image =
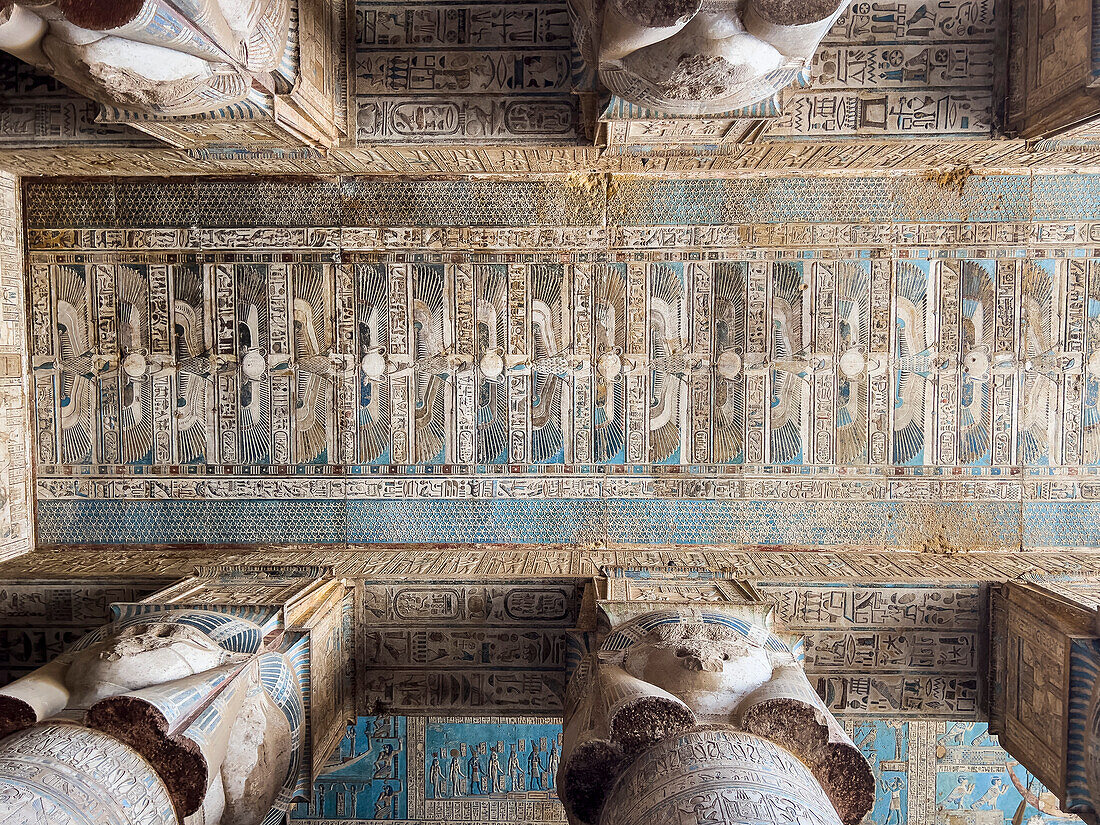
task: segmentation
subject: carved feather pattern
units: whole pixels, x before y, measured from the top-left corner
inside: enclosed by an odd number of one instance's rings
[[[132,249],[119,262],[97,251],[95,268],[70,252],[36,251],[36,378],[39,415],[42,463],[149,462],[155,437],[172,437],[167,454],[183,465],[217,461],[216,440],[236,437],[224,455],[243,466],[273,459],[273,399],[278,399],[279,461],[330,462],[337,426],[357,429],[339,433],[358,462],[390,462],[393,378],[366,379],[362,362],[391,346],[389,278],[411,272],[412,302],[393,300],[405,332],[415,332],[409,350],[390,354],[386,367],[412,383],[416,437],[403,461],[443,461],[454,401],[461,403],[461,435],[477,431],[467,459],[487,464],[509,461],[509,382],[487,380],[482,373],[453,386],[445,370],[477,362],[491,350],[508,349],[509,317],[509,266],[526,267],[530,340],[522,353],[530,363],[530,462],[563,462],[572,417],[586,463],[623,461],[626,388],[649,389],[638,415],[649,445],[641,461],[678,461],[689,399],[710,410],[710,433],[700,419],[698,456],[726,464],[741,463],[751,434],[755,463],[832,462],[843,467],[866,465],[873,440],[876,460],[907,467],[952,458],[965,467],[1012,459],[1025,466],[1077,461],[1076,433],[1063,434],[1061,426],[1079,427],[1081,461],[1100,466],[1100,382],[1091,356],[1100,352],[1100,269],[1087,260],[1084,351],[1089,369],[1067,363],[1064,350],[1077,347],[1078,273],[1064,260],[1026,260],[1023,248],[1004,244],[995,263],[912,253],[898,261],[836,260],[787,250],[774,262],[715,261],[723,252],[711,250],[701,271],[713,276],[711,294],[682,272],[698,255],[616,249],[614,254],[646,270],[646,364],[628,362],[627,318],[642,306],[625,306],[627,264],[594,255],[577,264],[576,275],[554,254],[522,255],[454,250],[463,263],[451,291],[440,254],[408,255],[396,271],[371,262],[394,256],[354,252],[355,296],[314,253],[292,253],[280,264],[268,264],[275,252],[219,251],[201,265],[186,255],[148,252],[155,271]],[[677,355],[696,351],[687,322],[697,305],[711,320],[711,374],[687,386]],[[354,303],[353,335],[359,385],[344,373],[338,388],[333,378],[334,308]],[[473,318],[474,333],[451,348],[449,295],[470,293],[458,319]],[[835,337],[810,343],[809,318],[835,298]],[[275,307],[290,339],[289,359],[270,358]],[[746,370],[724,354],[745,355],[747,331],[765,359]],[[241,365],[249,351],[265,356],[267,372],[253,381]],[[173,365],[149,349],[168,321]],[[618,353],[639,380],[612,375],[610,353]],[[213,358],[214,340],[236,335],[227,358]],[[817,456],[807,455],[811,421],[822,429]],[[161,317],[164,279],[170,273],[170,316]],[[357,396],[358,405],[335,418],[334,402]],[[810,279],[811,266],[830,267],[835,279]],[[168,425],[151,413],[162,406],[175,414]],[[283,441],[288,385],[291,441]],[[824,383],[826,371],[835,376],[835,398]],[[959,312],[941,327],[936,310],[954,313]],[[933,435],[947,439],[933,457]]]
[[[507,268],[502,266],[480,266],[475,269],[477,276],[477,297],[475,307],[476,350],[477,362],[490,350],[506,348],[507,289],[508,277]],[[477,453],[479,463],[503,463],[507,461],[508,416],[506,379],[491,381],[482,376],[478,386],[477,431]]]
[[[425,359],[442,354],[445,348],[444,331],[445,316],[444,299],[444,275],[442,266],[416,264],[414,268],[414,297],[412,311],[416,359]],[[414,422],[414,462],[419,463],[439,463],[443,460],[446,434],[446,417],[445,381],[438,374],[419,371],[416,375]]]
[[[968,352],[981,349],[986,353],[992,353],[995,339],[995,286],[992,272],[977,261],[963,261],[961,267],[962,351],[964,358]],[[959,448],[958,462],[965,465],[988,463],[991,446],[992,418],[992,382],[987,375],[984,379],[974,378],[964,371],[960,383]]]
[[[562,311],[563,271],[561,265],[543,265],[531,266],[531,284],[532,356],[535,361],[561,353],[563,348]],[[564,460],[564,447],[562,423],[562,403],[563,379],[556,374],[541,372],[536,368],[532,377],[532,457],[538,463],[554,462],[559,463]]]
[[[325,370],[331,346],[331,331],[323,269],[313,266],[294,267],[293,332],[293,358],[298,365],[295,386],[293,415],[297,463],[323,463],[327,461],[328,434],[333,385]]]
[[[837,306],[838,354],[856,348],[866,355],[870,344],[870,273],[867,265],[855,262],[840,262],[837,267]],[[838,392],[836,416],[836,462],[841,465],[849,465],[867,461],[868,387],[866,376],[850,379],[840,374],[838,381]]]
[[[746,338],[746,264],[738,262],[721,262],[714,266],[714,343],[716,359],[730,350],[743,358]],[[714,458],[715,462],[738,464],[743,461],[745,422],[745,383],[743,374],[731,380],[718,375],[715,379],[714,422]]]
[[[179,266],[173,268],[173,341],[176,361],[180,369],[177,379],[176,410],[179,460],[184,464],[204,463],[212,447],[213,425],[212,416],[214,399],[213,388],[208,376],[209,330],[206,317],[201,270],[197,267]]]
[[[609,265],[600,268],[595,288],[594,305],[594,343],[596,356],[613,349],[626,349],[625,271],[621,265]],[[593,419],[593,460],[598,463],[609,463],[623,451],[625,440],[625,380],[609,381],[597,371],[595,375],[595,397]]]
[[[121,395],[120,418],[120,461],[129,464],[145,464],[151,462],[153,437],[152,414],[152,385],[149,375],[133,377],[119,370]],[[120,362],[132,353],[149,354],[150,344],[148,273],[145,267],[138,269],[120,265],[116,272],[118,295],[118,335],[120,350]]]
[[[93,406],[95,384],[84,376],[68,371],[61,371],[59,392],[61,422],[62,460],[66,463],[87,463],[92,460]]]
[[[1052,438],[1057,429],[1060,418],[1058,401],[1059,387],[1045,375],[1025,372],[1022,376],[1018,425],[1018,462],[1025,465],[1046,465],[1051,461]],[[1025,359],[1036,359],[1053,349],[1055,336],[1053,326],[1054,292],[1053,274],[1035,261],[1023,261],[1021,322],[1022,338],[1022,354]]]
[[[932,346],[934,329],[927,271],[908,262],[898,261],[895,268],[896,300],[895,328],[896,340],[895,356],[900,359],[909,359],[910,365]],[[893,453],[895,463],[905,465],[923,461],[925,446],[927,381],[924,377],[913,369],[901,366],[895,371],[894,386],[894,420]]]
[[[178,405],[177,410],[179,458],[182,464],[204,463],[207,449],[207,436],[210,431],[210,413],[213,407],[213,401],[210,382],[202,376],[181,373],[178,378]]]
[[[89,354],[91,349],[91,334],[87,286],[82,266],[79,271],[72,267],[59,267],[57,271],[57,318],[59,354],[63,361],[71,361],[77,357]]]
[[[650,358],[655,361],[686,349],[687,345],[682,333],[686,314],[684,286],[681,273],[676,272],[670,266],[657,264],[650,269]],[[680,377],[659,368],[650,370],[650,460],[655,463],[665,462],[674,456],[680,445],[680,407],[683,397],[683,381]]]
[[[356,315],[358,338],[358,359],[360,363],[371,349],[381,347],[385,352],[389,346],[389,291],[388,280],[384,267],[377,265],[356,265],[357,300]],[[385,378],[375,381],[368,378],[360,371],[358,426],[358,439],[361,462],[370,463],[382,460],[389,450],[391,419],[389,379]]]
[[[86,377],[79,368],[86,363],[85,370],[91,367],[91,331],[89,321],[88,289],[83,267],[61,267],[56,271],[58,352],[61,362],[74,365],[73,369],[62,369],[59,378],[59,405],[61,436],[61,458],[64,463],[87,463],[92,460],[93,418],[95,406],[95,382]]]
[[[270,462],[271,422],[270,385],[266,372],[259,380],[249,380],[242,371],[238,373],[240,402],[238,417],[239,422],[241,462],[248,464],[265,464]],[[269,348],[269,326],[267,296],[267,267],[253,266],[237,267],[237,307],[238,357],[242,358],[248,351],[255,351],[266,356]]]
[[[804,378],[784,370],[772,370],[772,388],[770,408],[771,432],[771,462],[785,464],[798,461],[803,451],[803,418],[807,397],[808,386]],[[805,349],[802,318],[803,275],[800,267],[790,264],[775,264],[772,273],[772,360],[791,360]]]

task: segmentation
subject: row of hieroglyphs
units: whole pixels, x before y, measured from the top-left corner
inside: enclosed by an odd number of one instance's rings
[[[580,600],[578,580],[559,579],[537,584],[471,584],[458,581],[403,585],[360,582],[356,589],[358,681],[363,708],[377,704],[394,712],[553,713],[559,709],[568,656],[566,631],[576,626]],[[778,620],[806,638],[806,668],[811,680],[836,712],[852,717],[895,715],[904,717],[973,718],[977,715],[977,651],[979,584],[948,588],[913,585],[896,587],[813,585],[794,588],[776,583],[760,585],[765,597],[776,602]],[[155,578],[127,584],[93,582],[70,586],[48,581],[7,585],[0,590],[0,655],[11,679],[47,662],[88,629],[103,623],[110,602],[134,600],[157,588]]]
[[[74,569],[89,577],[178,578],[192,574],[196,567],[209,566],[248,569],[258,564],[279,566],[318,565],[332,568],[339,577],[424,583],[441,580],[495,581],[518,575],[530,580],[593,577],[608,567],[667,567],[722,571],[722,575],[741,580],[850,583],[857,582],[1003,581],[1034,576],[1053,578],[1088,578],[1096,568],[1097,551],[1087,548],[1059,549],[1055,552],[1030,551],[935,554],[851,546],[827,550],[811,547],[772,549],[757,545],[664,547],[622,545],[617,549],[551,545],[411,546],[404,544],[288,545],[277,547],[258,544],[238,546],[204,544],[191,546],[46,546],[3,563],[0,569],[5,578],[16,584],[69,577]]]

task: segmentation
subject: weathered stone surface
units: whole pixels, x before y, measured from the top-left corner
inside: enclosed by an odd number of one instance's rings
[[[7,825],[38,825],[44,821],[57,825],[178,825],[177,813],[167,789],[149,764],[135,751],[115,738],[74,724],[49,723],[30,728],[5,739],[0,750],[0,819]],[[43,787],[66,789],[62,792],[43,793]]]
[[[72,89],[100,101],[147,114],[175,116],[211,113],[242,101],[251,89],[252,75],[237,67],[249,64],[248,51],[266,55],[266,60],[247,67],[258,74],[275,71],[284,50],[291,9],[288,0],[278,0],[265,6],[253,4],[248,15],[229,21],[215,0],[205,0],[184,11],[152,0],[108,4],[71,0],[53,5],[17,4],[18,15],[2,25],[6,28],[20,24],[27,34],[16,42],[0,31],[0,45],[56,76]],[[29,28],[29,20],[40,20],[36,38]]]
[[[601,4],[583,1],[574,3],[577,37],[588,60],[596,62],[595,72],[600,82],[622,102],[608,108],[609,115],[618,105],[635,107],[653,117],[724,115],[741,110],[775,96],[780,89],[793,83],[811,58],[818,44],[847,2],[782,2],[711,5],[688,2],[664,2],[659,4],[624,2]]]
[[[726,809],[742,792],[719,781],[725,771],[726,742],[739,729],[771,740],[761,747],[779,756],[760,757],[759,778],[748,784],[784,786],[784,775],[794,765],[813,780],[796,779],[789,789],[803,786],[812,810],[814,797],[827,795],[832,805],[822,822],[859,823],[875,802],[875,780],[866,760],[815,693],[788,645],[765,627],[737,617],[738,607],[721,599],[705,607],[679,605],[678,610],[652,609],[612,627],[595,652],[584,658],[573,675],[568,691],[559,795],[571,815],[580,823],[661,823],[689,797],[696,801],[712,795],[697,811],[712,808],[731,822],[743,821]],[[801,821],[783,818],[784,806],[797,805],[789,800],[764,804],[768,822]],[[694,736],[706,740],[714,735],[714,749],[686,745]],[[746,765],[754,760],[755,737],[744,739]],[[636,773],[652,782],[648,788],[630,787]],[[655,776],[643,767],[648,759],[663,766]],[[680,751],[697,754],[688,762],[671,755]],[[702,774],[717,783],[713,788],[697,784]],[[750,604],[741,612],[755,616]],[[698,725],[709,722],[717,733]]]
[[[777,825],[838,825],[840,821],[808,768],[792,754],[768,740],[721,726],[700,727],[661,740],[627,767],[614,786],[606,802],[599,825],[681,825],[684,814],[729,823],[767,823]]]
[[[61,657],[0,690],[0,731],[22,731],[0,742],[0,776],[6,764],[21,759],[20,742],[36,742],[51,735],[51,717],[74,721],[58,730],[71,740],[74,760],[108,740],[115,751],[139,754],[148,776],[141,779],[141,793],[129,787],[120,803],[138,810],[159,810],[158,793],[181,818],[197,814],[202,822],[229,825],[259,825],[272,811],[285,812],[300,778],[289,768],[301,765],[303,705],[289,658],[275,651],[262,651],[263,633],[257,624],[227,614],[200,610],[156,611],[147,608],[125,617],[116,613],[116,622],[89,634]],[[29,797],[29,806],[58,806],[57,822],[82,806],[80,797],[43,793],[32,784],[13,798]],[[124,777],[94,775],[86,779],[87,794],[111,796]],[[91,809],[92,822],[114,823],[113,811]],[[321,697],[335,688],[319,682],[313,688]],[[39,770],[52,770],[47,753]],[[145,824],[146,820],[136,815],[130,822]]]

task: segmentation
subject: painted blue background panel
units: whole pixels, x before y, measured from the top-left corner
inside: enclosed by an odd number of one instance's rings
[[[541,811],[540,821],[564,822],[564,812],[555,796],[562,740],[561,723],[502,717],[452,718],[384,716],[357,718],[317,779],[312,800],[295,805],[291,819],[302,823],[372,821],[516,821],[517,811]],[[1018,810],[1025,825],[1062,825],[1078,820],[1061,815],[1051,794],[1002,750],[984,722],[936,722],[931,732],[919,729],[928,723],[872,717],[849,726],[853,740],[871,764],[876,780],[876,801],[865,822],[869,825],[908,825],[913,822],[910,795],[917,783],[927,781],[936,798],[926,810],[927,821],[964,825],[1010,825]]]
[[[314,786],[313,799],[308,803],[298,803],[291,811],[291,819],[322,818],[346,820],[369,819],[394,820],[406,819],[408,814],[408,772],[407,719],[402,716],[359,717],[351,724],[336,751],[324,767]]]
[[[560,724],[511,723],[501,719],[493,722],[430,722],[426,729],[425,788],[428,799],[454,799],[480,797],[517,798],[530,799],[532,793],[546,792],[546,799],[554,798],[562,741],[562,728]]]

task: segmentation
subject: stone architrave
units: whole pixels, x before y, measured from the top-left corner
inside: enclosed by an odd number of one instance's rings
[[[1100,581],[1054,581],[1048,582],[1010,582],[991,590],[990,651],[990,732],[997,735],[1001,746],[1058,797],[1060,808],[1092,824],[1100,820],[1100,608]]]
[[[0,690],[0,788],[0,821],[20,825],[41,822],[40,811],[48,811],[50,821],[75,825],[161,825],[187,820],[204,824],[269,825],[282,822],[293,801],[307,799],[317,770],[346,722],[350,669],[344,656],[351,607],[343,583],[331,579],[309,580],[258,569],[247,575],[192,578],[138,603],[113,605],[113,622],[85,636],[57,659]],[[67,776],[70,785],[54,783],[51,776]]]
[[[673,825],[685,815],[722,823],[756,822],[855,825],[874,803],[874,781],[869,764],[811,688],[799,663],[801,646],[752,620],[760,616],[759,605],[714,604],[705,607],[680,604],[635,615],[610,629],[594,652],[581,660],[568,686],[559,794],[573,823],[588,825]]]

